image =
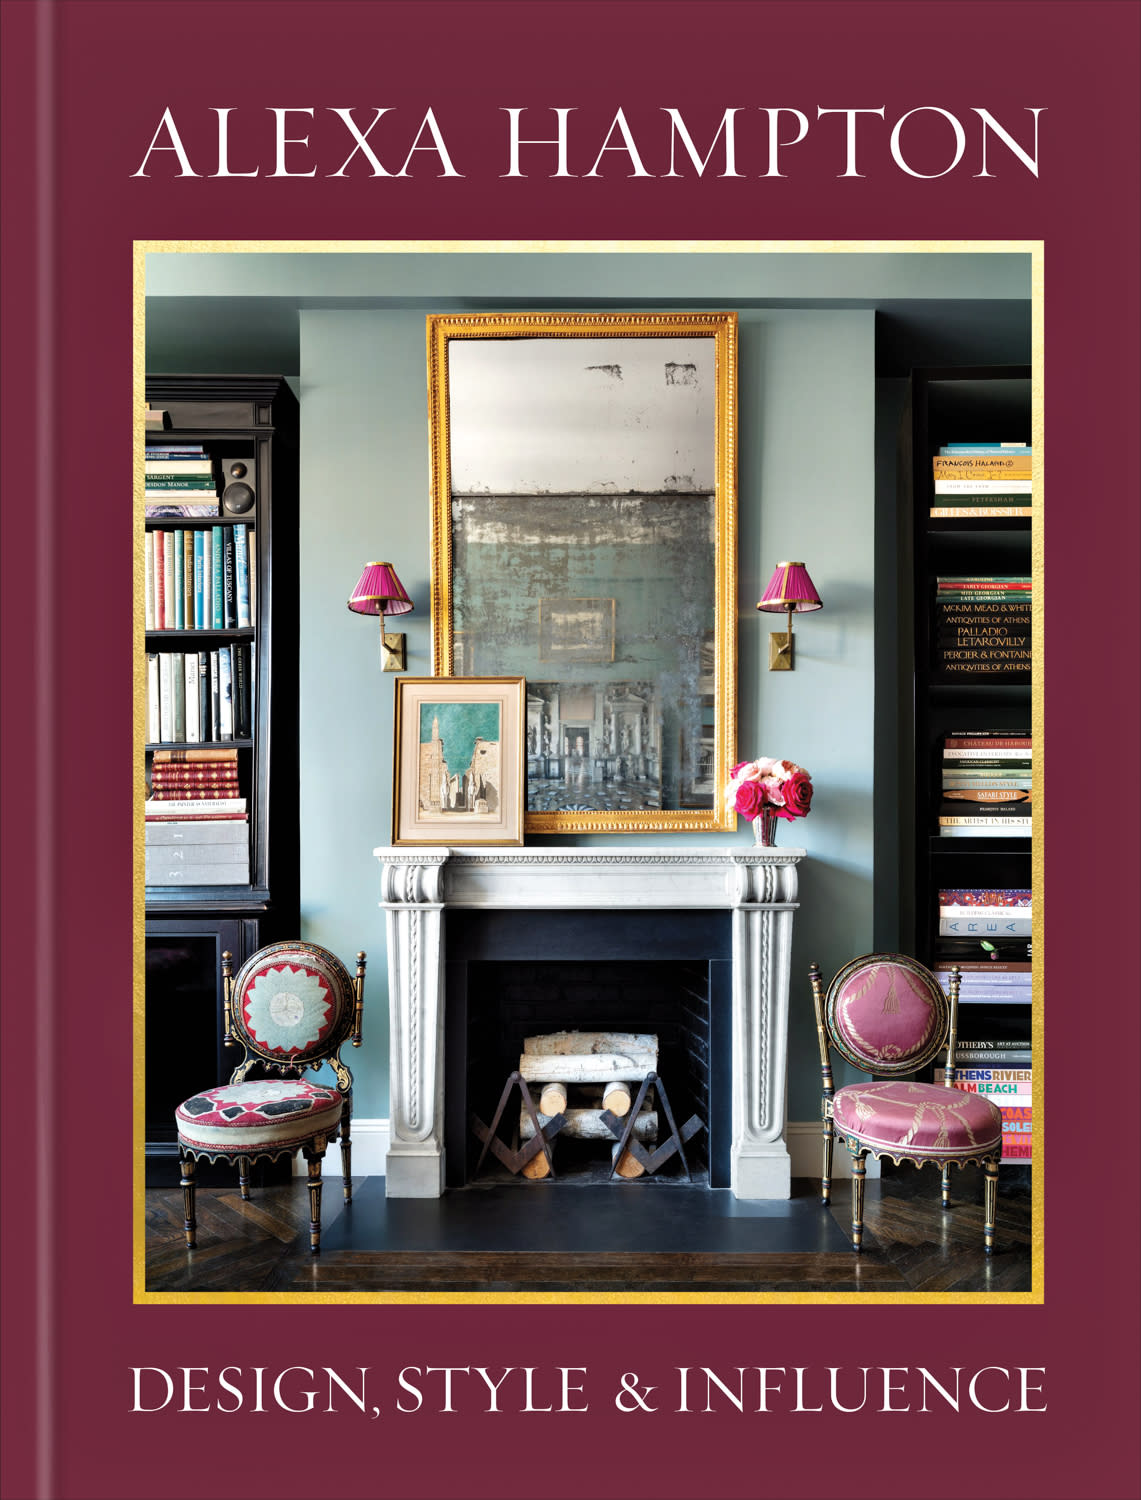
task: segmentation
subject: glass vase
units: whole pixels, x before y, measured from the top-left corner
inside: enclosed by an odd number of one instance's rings
[[[764,806],[752,822],[755,847],[774,847],[776,843],[776,831],[778,820],[775,809]]]

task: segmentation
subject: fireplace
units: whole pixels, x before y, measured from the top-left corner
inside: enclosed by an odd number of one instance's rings
[[[493,1109],[525,1035],[565,1028],[656,1030],[661,1038],[660,1072],[679,1123],[695,1112],[707,1127],[686,1151],[694,1174],[745,1199],[787,1198],[790,1190],[789,1154],[784,1140],[789,956],[800,850],[734,847],[722,850],[510,849],[381,848],[382,900],[388,927],[391,1109],[386,1191],[392,1197],[434,1197],[469,1180],[468,1112]]]
[[[728,914],[678,910],[641,912],[475,912],[460,910],[449,914],[444,935],[446,1008],[445,1079],[446,1184],[451,1188],[468,1184],[480,1148],[468,1125],[472,1110],[489,1124],[506,1080],[517,1065],[525,1037],[559,1030],[652,1033],[659,1041],[658,1071],[678,1125],[696,1114],[705,1127],[685,1149],[692,1179],[729,1187],[730,1102],[731,924]],[[556,1169],[561,1180],[586,1183],[607,1177],[611,1159],[606,1144],[556,1140]]]

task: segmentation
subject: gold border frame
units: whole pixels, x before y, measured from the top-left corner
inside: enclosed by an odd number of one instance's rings
[[[724,785],[736,750],[737,428],[737,312],[726,312],[612,313],[553,312],[428,315],[426,328],[431,501],[431,619],[434,673],[449,676],[452,670],[452,549],[451,542],[449,341],[460,339],[712,337],[715,345],[715,496],[714,634],[715,646],[715,786]],[[552,812],[524,814],[526,834],[733,832],[737,822],[715,790],[712,808],[593,813]]]
[[[522,846],[523,840],[526,763],[525,759],[526,679],[522,677],[400,677],[394,683],[394,723],[393,790],[391,841],[394,846]],[[467,824],[455,831],[458,836],[430,837],[401,836],[400,803],[403,766],[402,754],[405,723],[405,694],[409,688],[431,688],[436,699],[447,700],[449,684],[467,687],[497,687],[504,691],[486,695],[500,700],[502,711],[509,710],[513,696],[516,719],[513,761],[516,795],[512,797],[512,818],[502,820],[505,828],[514,828],[517,834],[494,838],[481,837],[477,829]],[[502,752],[506,726],[501,720],[501,767],[509,760]]]
[[[506,240],[136,240],[133,247],[134,501],[137,519],[134,560],[135,646],[134,745],[135,784],[133,950],[137,957],[133,976],[134,1054],[133,1303],[146,1306],[284,1305],[685,1305],[918,1306],[925,1307],[1042,1305],[1046,1302],[1044,1264],[1046,1122],[1043,1114],[1045,1009],[1044,680],[1044,326],[1044,241],[966,238],[938,240]],[[145,735],[145,655],[143,651],[143,486],[146,264],[147,254],[217,254],[221,253],[472,254],[719,254],[734,255],[849,254],[1016,254],[1030,257],[1032,336],[1032,442],[1036,456],[1031,537],[1035,655],[1032,678],[1031,723],[1037,745],[1033,768],[1032,881],[1035,892],[1032,1045],[1039,1060],[1033,1071],[1035,1140],[1031,1251],[1033,1288],[1030,1292],[677,1292],[418,1292],[302,1293],[274,1292],[148,1292],[145,1269],[145,971],[142,962],[145,916],[143,778]]]

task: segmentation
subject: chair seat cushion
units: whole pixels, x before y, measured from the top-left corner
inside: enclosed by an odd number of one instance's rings
[[[260,1148],[299,1145],[317,1134],[334,1135],[340,1122],[343,1100],[338,1090],[297,1079],[246,1082],[219,1086],[193,1096],[178,1107],[176,1117],[179,1140],[186,1145],[240,1155]]]
[[[833,1118],[838,1128],[874,1149],[901,1156],[949,1160],[988,1154],[997,1148],[1001,1140],[1001,1115],[998,1107],[987,1098],[936,1085],[899,1080],[848,1085],[838,1090],[833,1099]]]

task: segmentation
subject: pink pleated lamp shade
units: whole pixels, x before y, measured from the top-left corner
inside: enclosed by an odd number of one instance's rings
[[[407,613],[414,609],[414,605],[391,564],[387,562],[368,562],[348,601],[348,608],[357,613],[389,616]]]
[[[803,562],[783,561],[778,564],[756,608],[768,612],[781,612],[785,611],[806,612],[822,608],[822,602]]]

